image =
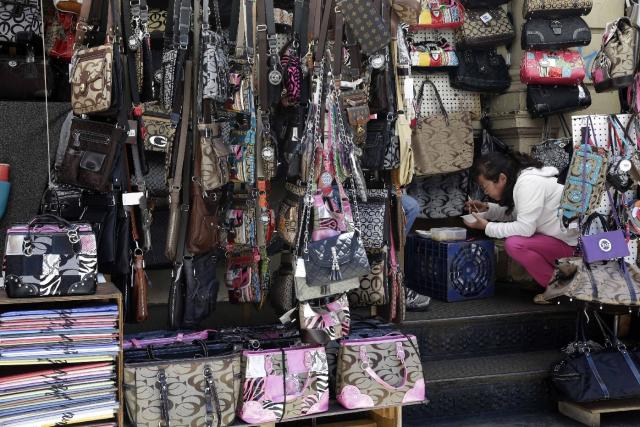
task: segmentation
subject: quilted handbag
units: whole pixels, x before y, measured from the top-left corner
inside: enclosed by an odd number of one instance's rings
[[[419,15],[420,15],[422,9],[420,0],[392,0],[392,8],[398,17],[399,21],[410,25],[417,24]]]
[[[503,57],[494,49],[487,50],[466,50],[458,52],[460,62],[459,66],[450,73],[450,80],[451,86],[458,89],[476,92],[501,93],[507,90],[511,84],[511,78],[509,74],[509,70]]]
[[[458,28],[464,23],[464,9],[459,0],[422,0],[422,9],[419,15],[418,23],[413,27],[423,29],[446,28]]]
[[[501,45],[507,45],[511,43],[515,36],[515,32],[510,18],[502,8],[495,9],[465,10],[464,24],[455,31],[455,38],[456,44],[459,49],[465,48],[469,49],[495,47]]]
[[[340,348],[338,356],[336,393],[338,402],[347,409],[361,409],[382,406],[392,406],[425,401],[425,385],[420,357],[415,336],[411,335],[389,335],[382,337],[351,339],[345,339],[340,342]]]
[[[528,20],[522,27],[521,45],[523,50],[528,49],[548,50],[561,49],[576,46],[585,46],[590,44],[591,40],[591,31],[587,23],[580,16],[571,16],[552,20],[538,18],[533,18]]]
[[[574,15],[585,15],[589,14],[593,5],[593,0],[525,0],[523,7],[523,17],[526,18],[538,17],[545,18],[559,18]]]
[[[0,4],[0,21],[2,24],[0,27],[0,42],[18,43],[17,36],[22,33],[29,32],[36,36],[42,37],[41,19],[38,0],[28,0],[24,1],[16,0],[3,0]]]
[[[584,63],[582,57],[578,51],[563,50],[554,52],[538,51],[528,51],[523,54],[520,70],[520,78],[522,83],[527,84],[554,85],[578,85],[584,80],[586,72]]]
[[[305,261],[306,281],[307,285],[323,287],[327,284],[355,279],[370,272],[370,267],[362,241],[357,232],[347,232],[335,237],[308,243],[307,257]]]
[[[385,257],[384,253],[380,256],[370,259],[371,273],[364,276],[360,277],[360,286],[356,289],[349,291],[348,295],[350,307],[366,307],[382,305],[388,303],[387,276]]]
[[[575,148],[560,203],[563,221],[565,225],[581,216],[591,215],[597,207],[599,198],[604,188],[607,169],[607,154],[598,149],[591,136],[595,135],[592,129],[591,121],[589,118],[589,126],[583,129],[583,141],[581,146]]]
[[[81,223],[71,223],[57,216],[48,214],[34,217],[28,224],[21,224],[10,227],[6,235],[4,259],[4,284],[8,296],[12,298],[77,295],[87,295],[96,293],[97,267],[97,250],[96,237],[89,224]]]
[[[124,373],[124,395],[129,419],[138,427],[156,427],[160,425],[227,426],[234,422],[240,390],[241,355],[237,352],[231,354],[211,357],[189,358],[173,360],[157,360],[125,364]]]
[[[251,424],[267,424],[328,411],[329,405],[329,384],[327,360],[324,347],[297,347],[258,351],[243,351],[244,362],[242,398],[239,416],[244,422]]]
[[[379,190],[369,189],[367,192],[367,202],[359,201],[358,203],[361,223],[367,225],[361,229],[362,239],[365,248],[370,249],[379,249],[384,246],[386,233],[386,225],[388,224],[387,203],[387,190]]]
[[[457,67],[459,63],[458,57],[452,46],[444,39],[437,41],[431,41],[412,43],[410,55],[411,66],[416,67],[428,67],[432,68],[449,67]]]
[[[434,114],[429,116],[417,118],[417,124],[412,137],[412,147],[416,176],[426,176],[454,172],[466,169],[472,165],[474,148],[473,132],[470,112],[456,112],[448,113],[443,104],[435,84],[427,78],[423,84],[417,99],[417,106],[421,104],[427,83],[433,88],[441,110],[441,114]]]
[[[304,302],[299,305],[299,319],[303,342],[315,344],[326,345],[329,341],[343,338],[349,335],[351,317],[347,295],[343,294],[324,305],[318,307],[313,305],[309,302]]]
[[[464,204],[467,199],[468,183],[468,172],[464,171],[444,175],[440,175],[424,178],[416,179],[412,185],[408,188],[408,194],[417,199],[420,207],[419,217],[434,219],[461,216],[464,212]]]
[[[381,13],[374,8],[369,0],[352,0],[341,4],[341,7],[345,18],[356,39],[360,44],[362,52],[368,55],[374,54],[389,44],[391,38],[389,22],[382,19]]]
[[[640,295],[640,271],[636,265],[617,260],[600,263],[587,264],[581,257],[560,258],[556,263],[556,269],[553,277],[544,293],[545,300],[554,301],[562,297],[602,305],[629,306],[640,306],[638,299]]]
[[[591,97],[586,85],[569,86],[529,85],[527,87],[527,108],[531,116],[535,118],[548,116],[560,113],[573,111],[586,108],[591,105]]]

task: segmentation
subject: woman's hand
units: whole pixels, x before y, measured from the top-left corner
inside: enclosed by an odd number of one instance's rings
[[[488,209],[488,203],[483,202],[478,200],[468,200],[465,204],[465,208],[467,212],[471,213],[476,212],[486,212]]]
[[[465,225],[470,228],[478,230],[485,230],[486,226],[490,222],[475,213],[471,214],[476,218],[476,222],[471,222],[464,221]]]

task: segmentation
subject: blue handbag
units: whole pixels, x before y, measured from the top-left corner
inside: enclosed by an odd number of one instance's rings
[[[8,205],[11,183],[7,181],[0,181],[0,219],[2,219],[6,211]]]

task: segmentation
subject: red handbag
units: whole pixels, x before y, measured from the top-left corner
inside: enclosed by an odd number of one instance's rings
[[[569,85],[574,86],[579,84],[585,79],[585,66],[582,58],[579,52],[570,50],[546,51],[529,50],[523,54],[520,71],[521,82],[527,84],[554,85]]]
[[[411,29],[425,29],[448,28],[459,28],[464,22],[464,8],[459,0],[422,0],[421,5],[422,9],[419,15],[418,24],[411,25]]]
[[[58,12],[56,13],[59,24],[60,32],[54,36],[53,45],[49,53],[50,56],[64,60],[70,61],[73,55],[75,42],[76,18],[75,14],[63,12]]]

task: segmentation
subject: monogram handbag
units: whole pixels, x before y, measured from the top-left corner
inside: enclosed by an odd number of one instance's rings
[[[632,306],[640,305],[638,298],[640,294],[640,271],[636,265],[627,263],[623,260],[615,260],[599,263],[588,264],[583,258],[578,257],[560,258],[556,263],[556,269],[553,277],[544,293],[545,301],[555,301],[561,297],[601,305]]]
[[[338,402],[347,409],[360,409],[404,404],[425,401],[425,385],[420,357],[415,336],[411,335],[390,335],[381,337],[353,339],[345,339],[340,342],[340,348],[338,356],[336,393]]]
[[[567,125],[566,121],[562,115],[559,115],[561,125],[566,136],[553,138],[548,138],[548,119],[545,119],[545,130],[543,134],[543,142],[537,145],[531,146],[531,156],[542,162],[544,166],[551,166],[556,168],[559,172],[558,182],[564,183],[571,159],[573,148],[573,141],[571,136],[571,132]]]
[[[202,133],[200,140],[201,161],[199,183],[205,192],[217,189],[228,183],[230,179],[231,172],[229,162],[229,157],[232,153],[231,149],[223,143],[219,125],[214,124],[210,125],[200,125],[199,128]]]
[[[386,227],[388,223],[387,202],[387,190],[383,189],[379,190],[371,189],[367,189],[367,201],[358,201],[360,216],[360,222],[367,225],[361,230],[364,247],[368,249],[380,249],[385,245]]]
[[[159,425],[194,425],[203,426],[207,425],[228,426],[235,421],[236,407],[240,395],[241,377],[241,358],[239,352],[226,355],[197,358],[188,358],[181,360],[158,360],[135,363],[126,363],[124,371],[124,394],[128,416],[131,422],[140,427],[155,427]]]
[[[342,11],[351,31],[360,44],[362,52],[368,55],[374,54],[389,44],[391,37],[389,25],[388,21],[383,20],[379,10],[374,8],[369,0],[353,0],[341,4]]]
[[[603,37],[602,47],[596,56],[592,64],[592,77],[596,93],[623,88],[633,85],[636,68],[636,62],[635,58],[636,44],[638,37],[638,27],[632,24],[629,18],[625,17],[621,17],[615,21],[607,23]]]
[[[321,306],[312,305],[309,301],[299,304],[299,319],[303,342],[307,343],[325,345],[330,341],[343,338],[349,335],[351,316],[347,296],[344,294]]]
[[[417,118],[417,124],[412,137],[412,148],[415,166],[415,176],[424,176],[440,174],[458,171],[469,168],[472,164],[474,148],[473,132],[470,112],[456,112],[448,113],[443,104],[435,84],[427,78],[421,88],[417,101],[417,106],[421,104],[427,83],[433,88],[442,113]]]
[[[451,86],[458,89],[476,92],[501,93],[507,90],[511,84],[511,79],[508,68],[504,59],[494,48],[489,50],[469,50],[459,51],[458,54],[460,59],[459,66],[450,73],[450,80]]]
[[[173,124],[170,110],[166,109],[158,103],[153,102],[143,104],[143,111],[142,118],[146,132],[144,138],[144,146],[145,150],[166,153],[169,157],[171,155],[173,144],[175,138],[176,128]]]
[[[417,199],[420,207],[420,212],[419,217],[436,219],[441,218],[453,217],[462,215],[464,210],[464,204],[467,199],[468,189],[468,171],[460,172],[417,179],[414,182],[408,189],[408,194]]]
[[[610,231],[605,217],[597,212],[590,215],[584,223],[583,228],[583,234],[581,237],[580,242],[583,258],[589,264],[601,261],[606,261],[623,258],[629,255],[629,248],[627,244],[623,230],[619,229]],[[587,234],[591,228],[592,222],[596,219],[600,221],[603,231],[591,235]]]
[[[108,192],[111,188],[111,177],[117,156],[121,151],[121,145],[126,136],[125,130],[119,125],[77,118],[72,119],[69,140],[61,166],[56,170],[58,182],[101,192]]]
[[[227,55],[225,51],[226,47],[224,37],[221,33],[209,31],[203,32],[203,42],[204,50],[202,55],[203,99],[210,99],[217,102],[222,103],[226,101],[229,93],[228,88],[228,83],[229,67]]]
[[[381,170],[384,165],[384,161],[386,150],[390,142],[393,122],[386,119],[371,120],[367,123],[365,144],[362,147],[362,156],[360,160],[362,168],[370,170]]]
[[[246,423],[259,425],[277,422],[328,411],[329,405],[329,384],[327,360],[324,346],[311,347],[307,346],[258,351],[243,351],[243,381],[241,405],[238,415]]]
[[[464,9],[459,0],[421,0],[422,9],[419,15],[418,22],[414,27],[423,29],[438,28],[459,28],[463,23],[465,18]]]
[[[527,109],[530,115],[535,118],[551,116],[555,114],[573,111],[586,108],[591,105],[591,97],[586,85],[570,86],[529,85],[528,85],[527,86]]]
[[[349,291],[348,296],[350,307],[366,307],[382,305],[388,303],[387,276],[387,271],[385,259],[386,255],[383,251],[383,253],[370,259],[371,273],[364,276],[360,277],[360,286],[356,289]]]
[[[525,0],[523,7],[523,18],[530,18],[534,17],[539,18],[560,18],[573,15],[585,15],[589,14],[593,5],[593,0]]]
[[[0,42],[18,43],[18,34],[25,33],[31,33],[36,36],[42,37],[41,19],[38,0],[28,0],[24,1],[14,0],[3,0],[0,4],[0,20],[3,24],[0,27]]]
[[[422,9],[420,0],[392,0],[392,8],[394,12],[399,17],[399,21],[410,25],[417,24],[419,15],[420,15]]]
[[[552,85],[579,85],[584,79],[586,74],[585,67],[582,57],[578,51],[563,50],[554,52],[538,51],[528,51],[523,54],[520,70],[520,78],[522,83],[529,84]]]
[[[523,50],[527,49],[548,50],[562,49],[575,46],[585,46],[590,44],[591,40],[591,31],[585,20],[578,16],[571,16],[552,20],[537,18],[529,19],[522,27],[521,45]]]
[[[494,47],[501,45],[507,45],[511,43],[515,36],[515,32],[510,18],[502,8],[495,9],[465,10],[464,24],[455,31],[455,38],[456,44],[459,49],[464,48],[470,49]]]
[[[96,293],[97,267],[97,249],[96,238],[89,223],[71,223],[59,217],[48,214],[34,217],[29,223],[12,226],[7,231],[4,258],[4,284],[8,296],[12,298],[77,295],[88,295]]]

